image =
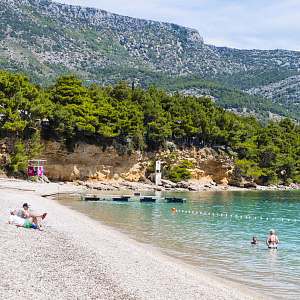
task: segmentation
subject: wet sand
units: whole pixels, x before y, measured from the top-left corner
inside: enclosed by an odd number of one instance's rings
[[[40,196],[58,192],[82,192],[83,186],[61,185],[54,183],[45,184],[16,180],[0,179],[0,200],[1,204],[0,219],[2,229],[0,237],[1,248],[0,255],[0,274],[1,278],[0,293],[0,299],[156,299],[240,299],[263,299],[262,297],[229,281],[223,280],[160,253],[129,238],[124,235],[54,201]],[[21,207],[24,202],[28,202],[33,210],[39,213],[48,212],[47,217],[41,222],[43,231],[21,228],[8,224],[9,210]]]

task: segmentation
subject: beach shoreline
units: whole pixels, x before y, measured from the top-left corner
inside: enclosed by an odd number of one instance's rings
[[[24,299],[28,298],[45,299],[265,299],[233,282],[216,277],[161,253],[87,217],[60,204],[58,202],[41,196],[58,192],[75,193],[83,192],[83,185],[48,183],[36,183],[20,180],[0,179],[1,200],[2,208],[0,212],[2,229],[0,240],[2,245],[0,254],[2,283],[0,287],[0,299]],[[8,224],[9,210],[19,208],[24,202],[28,202],[35,211],[49,213],[42,223],[43,231],[21,228]]]

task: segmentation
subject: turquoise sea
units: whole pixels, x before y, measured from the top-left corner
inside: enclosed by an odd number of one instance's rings
[[[299,235],[300,223],[300,191],[278,191],[208,192],[198,192],[172,193],[166,192],[158,193],[144,192],[141,196],[152,195],[163,197],[168,196],[184,197],[188,200],[184,203],[167,203],[161,200],[154,203],[141,203],[136,199],[132,199],[128,202],[98,201],[84,201],[75,196],[69,197],[62,195],[56,198],[60,203],[85,214],[90,217],[162,252],[218,276],[232,280],[265,296],[275,299],[300,299],[300,239]],[[269,250],[265,245],[265,241],[272,227],[280,241],[277,250]],[[132,191],[124,192],[96,192],[101,195],[118,194],[134,195]],[[252,237],[256,236],[261,245],[251,245]],[[175,213],[172,208],[176,209]]]

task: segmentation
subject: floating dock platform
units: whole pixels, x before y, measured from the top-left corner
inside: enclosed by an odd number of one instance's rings
[[[100,199],[100,197],[96,195],[92,196],[84,196],[84,200],[87,201],[99,201]]]
[[[82,194],[81,199],[87,201],[115,201],[126,202],[130,201],[137,202],[137,201],[142,202],[152,202],[154,203],[158,201],[161,202],[178,203],[182,203],[186,201],[186,199],[185,198],[175,197],[164,197],[164,198],[156,196],[140,196],[135,195],[131,196],[127,195],[83,195]]]
[[[185,198],[171,197],[165,197],[165,200],[167,200],[167,202],[172,203],[182,203],[186,201],[186,200]]]
[[[141,199],[140,197],[140,202],[156,202],[156,198],[152,197],[142,197]]]
[[[115,201],[127,201],[132,197],[128,196],[121,196],[119,197],[113,197],[112,200]]]

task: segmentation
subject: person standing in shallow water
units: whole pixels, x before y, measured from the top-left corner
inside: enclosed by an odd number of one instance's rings
[[[275,233],[274,229],[270,229],[270,234],[267,238],[266,241],[266,245],[267,245],[269,249],[277,249],[277,244],[279,244],[279,240],[277,236],[273,233]]]

